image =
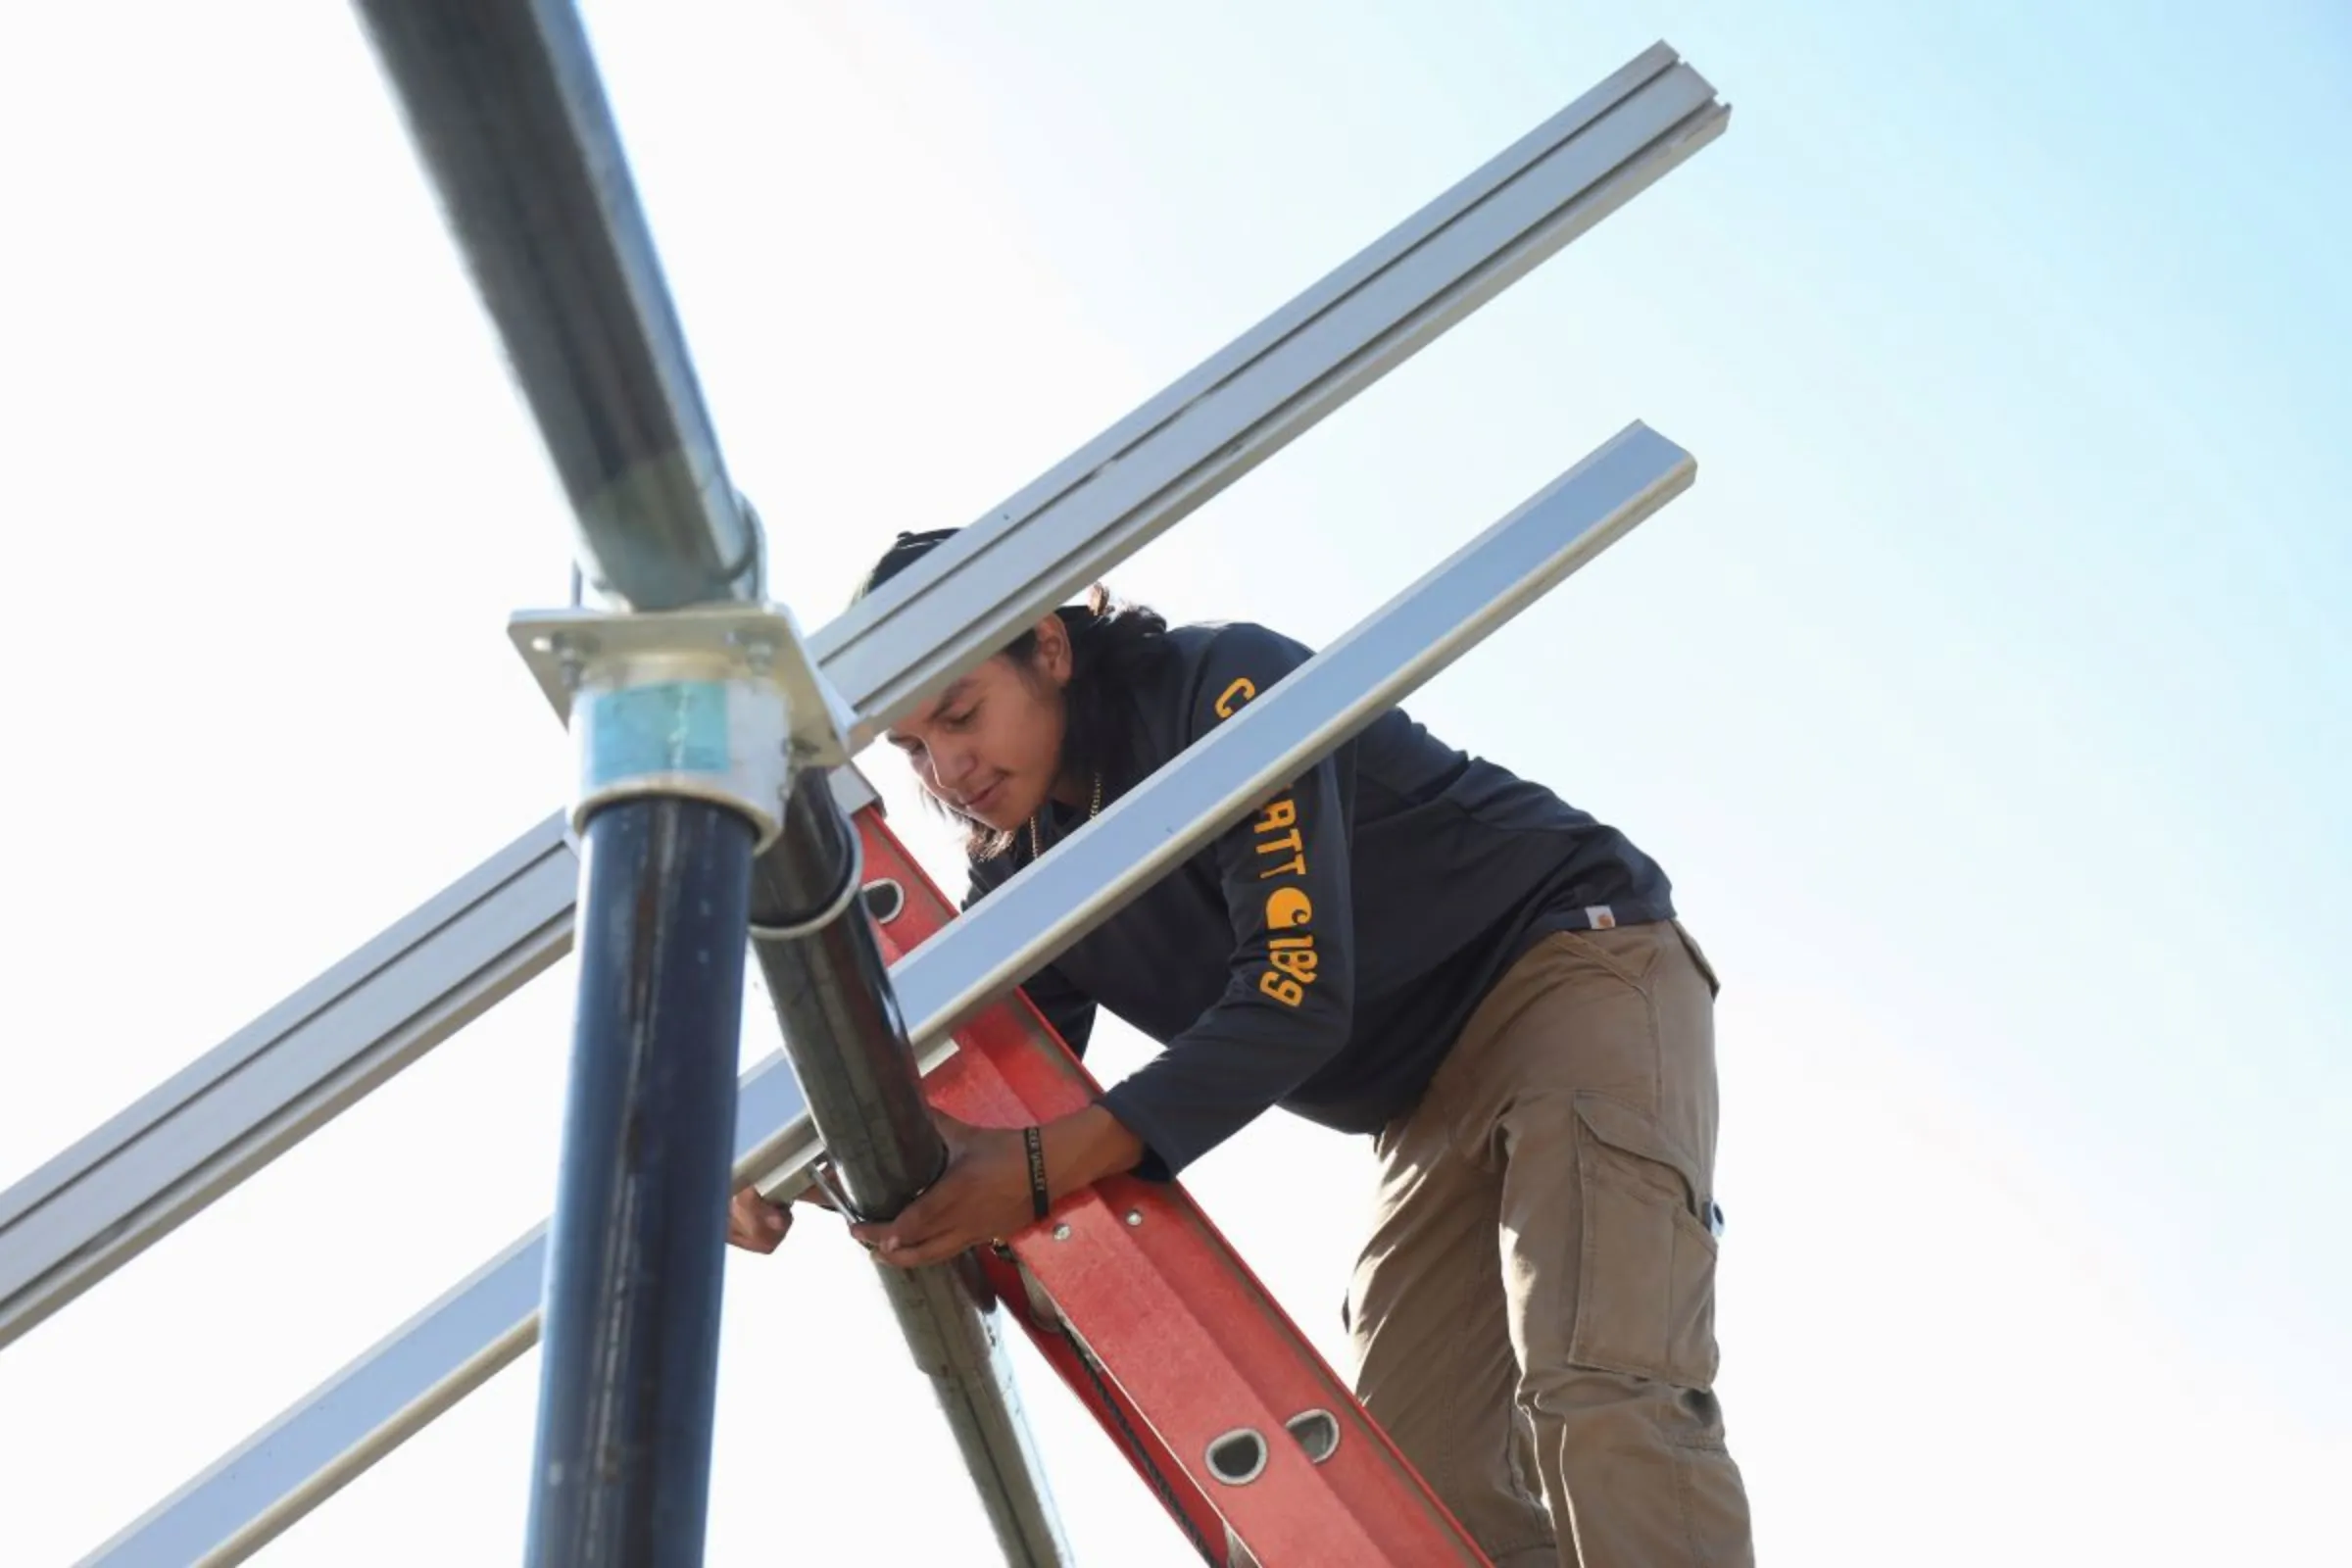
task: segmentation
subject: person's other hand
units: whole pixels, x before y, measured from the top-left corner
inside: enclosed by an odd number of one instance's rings
[[[755,1188],[748,1187],[734,1195],[730,1202],[727,1239],[730,1245],[763,1254],[772,1252],[790,1231],[792,1219],[789,1207],[766,1200]]]

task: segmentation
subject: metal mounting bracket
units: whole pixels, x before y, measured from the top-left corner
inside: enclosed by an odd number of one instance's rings
[[[576,771],[571,819],[575,832],[596,808],[616,800],[657,794],[694,796],[736,807],[753,819],[762,851],[780,832],[781,802],[792,775],[806,766],[838,767],[851,760],[846,735],[855,717],[809,657],[791,612],[781,606],[717,603],[665,612],[625,612],[578,609],[518,612],[510,618],[509,633],[553,709],[573,736]]]

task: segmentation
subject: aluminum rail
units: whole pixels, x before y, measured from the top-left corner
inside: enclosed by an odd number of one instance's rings
[[[571,948],[579,866],[562,812],[537,823],[370,941],[122,1112],[0,1194],[0,1349],[7,1346],[567,954]],[[875,798],[863,779],[847,767],[833,773],[834,794],[846,811],[855,811]]]
[[[562,957],[569,949],[577,865],[560,817],[549,817],[497,852],[407,916],[0,1195],[0,1348],[12,1342]]]
[[[1652,47],[1020,492],[952,538],[814,635],[810,645],[858,719],[853,752],[1035,619],[1202,504],[1716,138],[1731,113],[1697,73],[1662,44]]]
[[[1127,556],[1525,270],[1645,188],[1722,130],[1730,111],[1662,44],[1642,56],[1170,388],[809,639],[826,677],[856,710],[854,744],[863,745],[910,705],[1000,641],[960,627],[1016,627]],[[236,1036],[245,1076],[208,1089],[181,1074],[0,1198],[0,1348],[344,1108],[330,1088],[377,1048],[364,1026],[327,1014],[307,1027]],[[514,957],[530,973],[560,957],[569,943],[569,880],[543,903],[514,913],[547,928]],[[566,858],[558,816],[519,840]],[[1333,322],[1375,335],[1350,348]]]
[[[1271,789],[1304,769],[1690,485],[1696,466],[1678,446],[1639,424],[1630,427],[1297,670],[889,970],[921,1068],[928,1072],[954,1053],[953,1031],[1250,809]],[[182,1568],[240,1562],[535,1344],[545,1225],[534,1229],[84,1560],[108,1568]],[[775,1195],[802,1190],[824,1148],[787,1061],[774,1054],[748,1070],[739,1087],[735,1177]]]
[[[658,610],[761,595],[759,529],[731,486],[583,27],[566,0],[357,0],[357,8],[573,509],[576,561],[597,591],[633,609]]]

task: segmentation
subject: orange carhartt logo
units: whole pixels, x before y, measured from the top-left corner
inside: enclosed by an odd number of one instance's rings
[[[1296,801],[1287,791],[1264,806],[1252,826],[1253,848],[1259,863],[1258,881],[1275,883],[1265,898],[1268,966],[1258,977],[1258,989],[1265,995],[1295,1008],[1302,1003],[1306,989],[1315,981],[1319,960],[1311,927],[1312,900],[1300,884],[1308,870]],[[1232,681],[1219,696],[1213,708],[1219,719],[1229,717],[1258,693],[1255,684],[1245,676]]]
[[[1310,896],[1298,883],[1306,875],[1307,865],[1295,801],[1286,795],[1269,804],[1255,821],[1252,830],[1255,852],[1261,860],[1258,880],[1277,882],[1266,897],[1268,966],[1257,981],[1261,993],[1295,1007],[1302,1002],[1305,988],[1315,982],[1318,959],[1311,925],[1313,910]]]

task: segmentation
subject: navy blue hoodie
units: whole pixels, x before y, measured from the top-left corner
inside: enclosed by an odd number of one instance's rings
[[[1024,985],[1072,1049],[1083,1053],[1099,1005],[1164,1046],[1162,1053],[1103,1095],[1103,1104],[1148,1147],[1139,1175],[1167,1180],[1273,1105],[1348,1133],[1372,1133],[1414,1103],[1489,988],[1545,932],[1662,920],[1674,914],[1668,878],[1624,836],[1536,785],[1445,744],[1398,710],[1391,710],[1287,790],[1179,866]],[[1172,628],[1168,650],[1127,693],[1143,771],[1163,765],[1309,658],[1312,651],[1260,625],[1238,623]],[[1027,830],[1008,851],[973,862],[967,907],[1030,862]],[[1078,813],[1054,805],[1037,821],[1045,849],[1079,826]]]

